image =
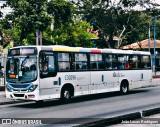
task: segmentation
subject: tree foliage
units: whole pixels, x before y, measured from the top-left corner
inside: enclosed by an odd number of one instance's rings
[[[55,29],[53,37],[54,35],[55,42],[59,42],[55,44],[62,44],[75,47],[77,46],[80,47],[93,47],[93,41],[92,43],[91,38],[96,38],[98,37],[94,34],[86,31],[88,29],[86,28],[91,28],[90,24],[85,21],[78,21],[76,22],[67,24],[63,24],[59,29]]]
[[[52,1],[48,2],[45,0],[7,0],[6,5],[4,6],[9,6],[11,7],[13,11],[4,18],[6,19],[2,19],[1,22],[3,25],[4,30],[3,31],[6,35],[10,36],[12,41],[13,40],[16,45],[16,43],[21,45],[28,44],[35,44],[35,33],[37,29],[43,32],[43,44],[47,44],[47,45],[55,43],[58,44],[64,44],[69,45],[76,46],[84,44],[83,46],[88,46],[89,42],[90,44],[89,38],[94,37],[96,35],[89,33],[86,32],[87,27],[90,27],[89,24],[82,22],[76,22],[74,14],[76,14],[74,12],[76,8],[74,6],[71,2],[67,2],[63,0],[50,0]]]
[[[148,24],[150,17],[149,15],[153,15],[153,11],[157,5],[150,0],[118,0],[114,1],[108,0],[80,0],[74,1],[70,0],[79,7],[79,13],[83,14],[87,21],[91,22],[91,23],[96,25],[99,30],[100,30],[101,34],[100,38],[109,46],[107,47],[115,48],[119,48],[121,45],[131,43],[142,40],[142,39],[146,39],[146,33],[148,30]],[[115,35],[119,38],[118,42],[112,39]]]
[[[65,0],[55,0],[57,1],[52,0],[48,3],[47,8],[47,13],[50,15],[54,16],[54,23],[55,23],[54,25],[56,28],[60,26],[61,24],[65,24],[67,22],[71,23],[72,21],[73,23],[72,19],[75,9],[72,3],[64,1]]]
[[[12,0],[8,0],[6,4],[12,8],[13,9],[12,13],[8,15],[8,21],[11,21],[13,29],[18,29],[19,41],[20,44],[22,44],[23,39],[25,39],[31,32],[35,32],[38,29],[42,31],[44,31],[50,23],[51,20],[50,17],[47,16],[46,9],[45,4],[46,6],[46,0]]]
[[[99,30],[99,38],[97,41],[97,47],[105,47],[118,48],[124,45],[139,41],[147,38],[148,26],[151,18],[156,15],[159,15],[159,10],[155,8],[160,5],[153,2],[155,0],[115,0],[117,1],[109,0],[50,0],[50,3],[46,0],[7,0],[6,6],[10,6],[13,11],[4,18],[6,19],[1,19],[1,29],[5,36],[9,36],[11,40],[20,44],[35,44],[35,33],[37,29],[43,32],[43,43],[48,45],[53,44],[60,44],[74,46],[78,46],[89,47],[93,46],[93,42],[89,41],[93,38],[96,38],[96,35],[92,33],[86,31],[87,28],[93,27],[93,30]],[[114,36],[119,37],[118,41],[113,39]],[[156,35],[160,35],[159,31]],[[157,19],[157,25],[159,22]],[[6,42],[7,45],[7,39]]]

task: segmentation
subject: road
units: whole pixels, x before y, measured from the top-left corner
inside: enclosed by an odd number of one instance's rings
[[[26,119],[29,118],[31,119],[46,118],[49,120],[47,121],[52,121],[52,123],[60,123],[66,121],[70,121],[71,123],[80,124],[86,122],[94,120],[98,120],[102,118],[108,118],[121,115],[121,114],[125,114],[152,108],[155,107],[160,107],[160,100],[159,102],[160,94],[160,88],[158,85],[157,87],[141,88],[142,89],[133,90],[127,95],[120,95],[120,94],[116,92],[86,96],[74,98],[69,104],[63,104],[56,100],[43,103],[43,105],[38,105],[34,102],[29,102],[14,104],[4,105],[0,105],[0,118],[22,118]]]

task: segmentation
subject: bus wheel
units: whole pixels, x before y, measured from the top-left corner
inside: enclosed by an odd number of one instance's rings
[[[120,89],[120,92],[123,94],[127,94],[129,90],[128,83],[128,81],[122,81]]]
[[[68,89],[64,89],[63,91],[62,89],[61,97],[61,101],[65,103],[69,102],[71,98],[71,93]]]

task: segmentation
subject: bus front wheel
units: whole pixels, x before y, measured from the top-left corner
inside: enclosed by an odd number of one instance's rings
[[[69,102],[71,98],[71,93],[68,89],[64,89],[63,91],[62,89],[61,97],[61,101],[65,103]]]
[[[129,90],[128,81],[122,81],[120,89],[120,92],[123,94],[127,94]]]

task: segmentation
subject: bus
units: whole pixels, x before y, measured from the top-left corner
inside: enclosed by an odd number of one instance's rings
[[[106,92],[119,91],[124,94],[127,94],[129,90],[137,88],[150,86],[152,81],[151,55],[149,52],[143,51],[124,50],[118,49],[103,49],[93,48],[73,47],[58,45],[51,46],[24,46],[14,47],[9,49],[7,57],[6,66],[6,97],[11,99],[26,100],[32,100],[38,102],[51,99],[59,99],[65,102],[69,101],[73,97],[85,95],[95,94],[102,93]]]

